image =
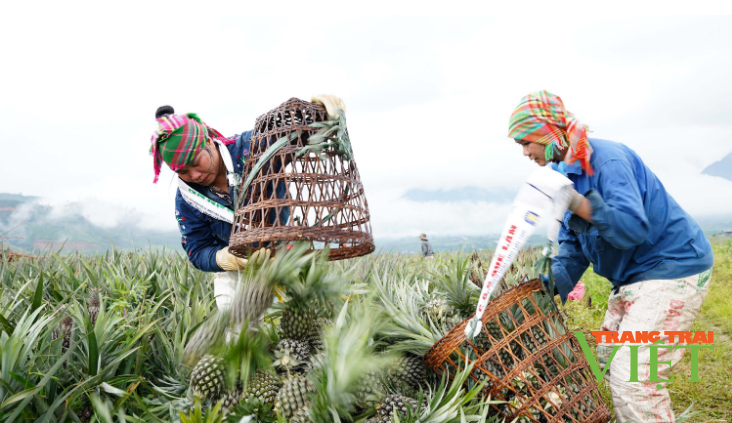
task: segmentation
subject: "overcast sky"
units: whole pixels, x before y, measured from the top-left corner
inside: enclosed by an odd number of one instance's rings
[[[562,97],[568,109],[593,130],[591,136],[623,142],[638,152],[675,198],[693,215],[732,214],[732,182],[699,173],[732,150],[732,17],[654,17],[595,19],[528,17],[375,17],[332,19],[250,16],[244,7],[190,8],[136,7],[121,2],[115,9],[100,1],[77,11],[64,5],[40,7],[25,1],[5,14],[0,30],[0,143],[3,153],[0,168],[0,191],[39,196],[51,204],[85,201],[87,218],[108,226],[124,215],[138,213],[145,227],[175,230],[173,173],[165,167],[158,184],[153,184],[152,160],[148,153],[150,135],[155,128],[154,109],[169,103],[179,112],[194,112],[227,136],[251,129],[256,118],[291,97],[306,99],[323,92],[345,99],[354,153],[364,183],[376,236],[459,233],[476,235],[499,231],[509,207],[505,204],[471,203],[416,203],[400,198],[409,188],[446,189],[465,187],[516,189],[534,167],[506,135],[509,116],[523,95],[544,88]]]

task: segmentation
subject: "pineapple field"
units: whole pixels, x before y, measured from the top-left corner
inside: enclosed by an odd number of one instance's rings
[[[216,309],[211,275],[194,269],[183,254],[167,251],[110,251],[103,255],[47,255],[3,261],[0,265],[0,355],[0,422],[353,422],[364,423],[411,422],[488,422],[505,420],[498,410],[521,406],[519,394],[500,402],[480,395],[495,381],[468,365],[442,377],[428,368],[422,358],[437,341],[474,312],[482,276],[491,252],[439,254],[433,261],[410,255],[375,254],[361,258],[331,262],[298,246],[262,265],[253,265],[241,273],[237,293],[230,308]],[[522,348],[511,345],[508,353],[484,363],[490,372],[501,377],[511,360],[519,359],[547,342],[545,331],[521,334]],[[537,250],[524,250],[498,290],[505,291],[536,275],[535,262],[540,256]],[[475,348],[488,349],[489,343],[505,336],[512,330],[508,321],[485,327],[491,335],[475,338]],[[549,393],[552,400],[536,403],[545,408],[557,407],[584,387],[570,383]],[[538,371],[516,379],[514,389],[529,396]],[[532,408],[515,421],[547,421],[539,410]],[[558,363],[536,364],[546,372]],[[540,307],[556,307],[552,301]]]

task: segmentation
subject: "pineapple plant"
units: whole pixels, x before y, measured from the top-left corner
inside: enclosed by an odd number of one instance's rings
[[[311,402],[308,394],[315,394],[315,388],[313,382],[306,376],[300,375],[287,380],[280,389],[275,398],[275,411],[282,414],[285,418],[289,419],[293,417],[307,405]]]
[[[279,378],[269,373],[262,370],[257,370],[254,376],[249,379],[243,395],[246,398],[253,397],[263,403],[274,403],[275,398],[282,385],[282,383]]]
[[[217,400],[220,396],[225,387],[226,380],[225,378],[224,359],[210,355],[205,355],[194,368],[191,374],[190,385],[193,395],[199,397],[203,400]]]

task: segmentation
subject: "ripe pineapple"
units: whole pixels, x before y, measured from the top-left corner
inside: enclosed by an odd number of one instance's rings
[[[313,329],[314,325],[315,315],[311,307],[307,304],[291,304],[297,301],[294,299],[285,304],[280,322],[280,326],[285,338],[297,340],[306,340]]]
[[[417,389],[425,384],[427,375],[427,368],[422,358],[416,356],[409,355],[396,359],[390,368],[388,375],[389,383],[397,387],[404,387]]]
[[[95,413],[92,407],[89,403],[87,403],[78,411],[77,416],[82,423],[86,423],[90,422]]]
[[[487,351],[491,348],[492,344],[489,337],[485,332],[481,331],[479,335],[474,338],[473,342],[474,346],[483,352]],[[503,335],[499,325],[495,320],[491,320],[485,324],[485,330],[494,338],[497,340],[501,340],[503,337]]]
[[[505,374],[501,366],[489,359],[483,362],[482,365],[483,368],[498,378],[503,378]],[[483,370],[479,368],[475,368],[472,372],[473,376],[477,378],[480,383],[482,383],[486,380],[489,380],[485,387],[491,388],[492,384],[492,380]]]
[[[410,412],[413,416],[417,411],[419,407],[418,401],[411,398],[396,394],[391,394],[384,398],[377,406],[377,414],[382,420],[382,422],[390,422],[392,419],[395,412],[401,418],[406,417]]]
[[[73,319],[69,316],[64,318],[54,330],[52,334],[52,340],[55,340],[62,336],[63,336],[62,347],[61,353],[64,354],[68,349],[70,345],[70,337],[73,326]]]
[[[206,400],[206,399],[217,400],[220,396],[225,386],[225,376],[223,359],[210,355],[205,355],[194,368],[191,374],[190,386],[194,395]]]
[[[363,410],[373,408],[382,398],[385,391],[381,378],[376,372],[370,372],[365,375],[359,383],[362,387],[356,394],[356,405],[358,408]]]
[[[238,404],[242,399],[242,389],[235,389],[224,392],[221,397],[222,405],[221,409],[224,413],[228,413],[232,411]]]
[[[252,378],[248,382],[244,394],[245,398],[253,397],[262,402],[263,403],[273,403],[278,392],[282,385],[279,379],[275,376],[259,369]]]
[[[533,405],[532,405],[519,416],[514,416],[517,417],[514,421],[522,423],[539,422],[545,422],[546,420],[543,413]],[[527,403],[528,399],[524,397],[517,396],[512,399],[507,404],[511,407],[507,407],[507,411],[512,414],[516,412],[523,407],[523,405]]]
[[[591,408],[594,404],[589,396],[584,396],[583,400],[576,402],[570,412],[575,419],[580,420],[589,416]],[[571,383],[566,386],[572,394],[572,397],[579,395],[580,389],[578,385],[574,383]],[[568,401],[570,401],[574,398],[568,397]]]
[[[279,391],[275,399],[275,411],[282,413],[288,420],[309,403],[308,393],[314,393],[315,389],[313,384],[307,376],[298,376],[286,381]]]
[[[311,421],[309,415],[309,406],[305,406],[299,410],[294,414],[290,420],[290,423],[307,423]]]
[[[94,326],[99,312],[100,306],[100,288],[92,288],[89,295],[88,302],[88,312],[91,322],[92,326]]]
[[[321,336],[322,336],[322,330],[324,326],[332,325],[332,320],[325,318],[317,318],[307,335],[306,339],[311,347],[316,350],[322,350],[323,348]]]
[[[306,341],[297,341],[289,339],[284,339],[279,343],[274,352],[276,360],[273,364],[280,372],[284,372],[289,377],[291,377],[293,372],[300,372],[306,364],[309,356],[310,348]]]
[[[307,341],[298,341],[290,339],[282,339],[276,347],[276,351],[284,352],[286,350],[290,351],[290,352],[295,358],[301,362],[306,362],[310,354],[310,346]]]

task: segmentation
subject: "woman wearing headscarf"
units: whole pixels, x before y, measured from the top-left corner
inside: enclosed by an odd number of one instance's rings
[[[175,215],[181,234],[181,242],[193,266],[200,270],[214,273],[214,291],[217,307],[222,308],[233,300],[238,271],[245,269],[248,261],[232,254],[228,246],[233,224],[235,207],[235,189],[239,186],[249,148],[252,131],[247,131],[227,138],[203,121],[195,113],[175,114],[171,106],[162,106],[156,112],[158,127],[152,136],[151,154],[153,155],[155,176],[154,183],[158,181],[163,161],[177,174],[178,188],[175,201]],[[312,102],[324,105],[329,116],[336,117],[346,108],[344,102],[335,96],[321,95],[312,98]],[[249,260],[265,261],[270,252],[266,249],[260,249]],[[271,216],[272,219],[281,219],[284,225],[289,217],[289,210],[284,210],[279,216]],[[275,187],[278,196],[286,196],[286,186],[282,183]]]
[[[608,279],[613,286],[601,331],[660,331],[663,342],[669,344],[665,331],[689,331],[700,309],[708,289],[713,261],[711,246],[698,225],[680,206],[665,189],[662,183],[635,152],[623,144],[588,137],[586,127],[565,108],[561,98],[546,91],[540,91],[525,96],[511,116],[508,136],[522,146],[524,155],[541,166],[549,165],[569,178],[574,185],[565,196],[555,201],[555,218],[560,221],[558,254],[552,259],[552,271],[558,293],[563,302],[591,263],[596,273]],[[619,348],[609,366],[609,379],[617,420],[621,422],[674,422],[674,417],[665,383],[630,382],[630,348]],[[682,357],[684,349],[659,349],[659,361],[671,361],[671,366],[659,365],[659,379],[668,379],[671,369]],[[648,382],[650,369],[650,348],[641,347],[638,360],[639,380]],[[598,350],[600,366],[606,366],[612,346],[600,343]]]

